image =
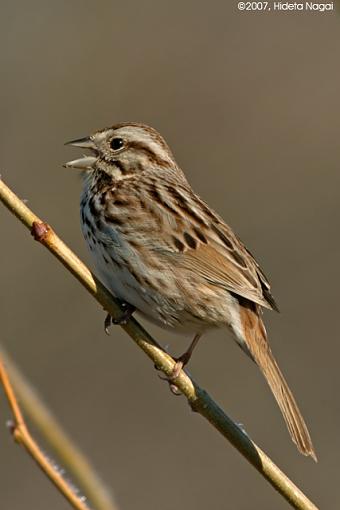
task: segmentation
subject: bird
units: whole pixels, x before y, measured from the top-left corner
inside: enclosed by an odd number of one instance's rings
[[[230,332],[240,347],[260,369],[279,406],[292,440],[302,454],[317,459],[308,429],[292,393],[272,353],[263,320],[263,309],[278,310],[268,280],[253,256],[229,226],[193,190],[163,137],[153,128],[141,123],[124,122],[97,131],[86,137],[65,144],[88,150],[88,154],[67,163],[66,167],[81,170],[83,184],[80,203],[80,216],[83,235],[92,255],[99,278],[122,304],[124,310],[120,320],[113,321],[109,315],[105,321],[106,330],[111,322],[120,323],[127,322],[135,310],[151,322],[171,331],[194,335],[188,349],[177,360],[171,379],[175,381],[181,369],[188,363],[200,337],[209,330],[224,328]]]

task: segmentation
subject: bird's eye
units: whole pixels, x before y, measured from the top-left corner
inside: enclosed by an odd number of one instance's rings
[[[113,138],[110,143],[110,147],[115,151],[120,149],[124,146],[124,142],[122,138]]]

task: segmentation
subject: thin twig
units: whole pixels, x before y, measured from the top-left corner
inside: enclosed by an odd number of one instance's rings
[[[76,510],[90,510],[90,508],[85,502],[71,487],[63,478],[55,467],[41,450],[29,432],[26,425],[4,365],[0,358],[0,381],[2,385],[14,418],[14,422],[10,427],[13,436],[16,442],[23,445],[26,450],[36,462],[42,470],[63,495]]]
[[[111,495],[97,475],[89,463],[87,459],[75,445],[73,441],[68,437],[51,412],[36,392],[30,383],[23,375],[11,359],[9,355],[0,346],[0,357],[5,365],[16,394],[20,403],[26,414],[35,425],[46,442],[51,447],[63,466],[74,480],[75,480],[96,510],[117,510],[117,507]]]
[[[299,510],[317,510],[317,508],[302,492],[242,430],[238,425],[234,423],[206,392],[190,379],[185,372],[181,371],[175,382],[180,391],[186,396],[192,409],[203,416],[230,442],[293,507]],[[4,183],[0,180],[0,199],[6,206],[32,233],[36,240],[48,248],[94,297],[112,317],[118,318],[123,313],[117,302],[109,292],[79,259],[63,242],[54,232],[51,227],[38,218]],[[155,365],[170,377],[176,362],[161,349],[159,345],[135,319],[131,318],[128,323],[122,326],[138,346],[145,352]]]

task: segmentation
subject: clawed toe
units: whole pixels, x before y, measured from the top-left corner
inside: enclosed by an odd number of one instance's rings
[[[168,376],[159,375],[159,378],[163,380],[170,382],[168,383],[173,383],[175,379],[179,376],[180,372],[182,369],[184,365],[182,361],[180,361],[176,360],[176,364],[175,364],[173,369],[170,375]],[[155,364],[155,369],[157,370],[161,370],[156,366]]]
[[[176,359],[176,363],[170,376],[169,375],[169,380],[172,381],[173,381],[179,376],[180,372],[184,366],[185,365],[183,361],[179,359]]]
[[[174,382],[175,380],[179,375],[184,365],[184,363],[180,360],[176,360],[176,363],[173,369],[171,374],[169,376],[165,376],[159,375],[160,379],[165,381],[169,383],[170,390],[174,395],[179,396],[182,394],[175,383]],[[154,367],[158,370],[159,370],[156,366]]]
[[[164,381],[165,381],[169,384],[170,392],[176,396],[178,396],[182,395],[181,391],[179,389],[176,384],[172,381],[172,376],[167,377],[165,376],[160,376],[159,374],[159,378]]]
[[[109,329],[111,325],[111,321],[112,319],[110,314],[107,314],[104,321],[104,330],[107,335],[110,335],[110,333]]]
[[[176,362],[170,375],[166,377],[158,376],[163,380],[167,381],[169,384],[171,392],[175,395],[181,395],[181,393],[177,386],[176,387],[175,381],[179,375],[181,371],[188,363],[191,357],[193,351],[201,335],[202,334],[196,334],[188,349],[178,358],[174,358]],[[154,367],[158,370],[160,369],[157,366]]]
[[[169,387],[172,394],[176,396],[181,396],[182,394],[182,393],[177,386],[173,383],[172,384],[169,380]]]

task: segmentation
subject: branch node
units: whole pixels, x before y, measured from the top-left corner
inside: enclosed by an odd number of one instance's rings
[[[6,424],[9,431],[11,435],[15,442],[19,444],[22,443],[22,431],[20,425],[16,423],[12,420],[8,420]]]
[[[47,223],[34,221],[32,225],[31,232],[32,235],[35,240],[39,242],[43,242],[46,241],[48,235],[51,231],[51,228]]]
[[[6,426],[8,429],[10,433],[10,434],[14,436],[15,431],[16,427],[16,425],[14,421],[12,420],[7,420],[6,425]]]

